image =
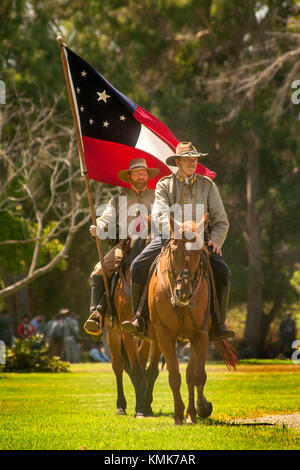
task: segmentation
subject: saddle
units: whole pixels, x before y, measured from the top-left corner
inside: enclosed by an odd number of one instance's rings
[[[124,288],[128,295],[130,295],[130,287],[126,279],[125,275],[127,270],[131,265],[133,261],[143,250],[145,246],[147,241],[144,239],[139,238],[135,240],[131,247],[132,241],[129,237],[124,242],[124,244],[122,248],[123,254],[122,260],[120,264],[113,273],[111,277],[110,290],[110,296],[113,300],[115,289],[119,279],[121,279],[124,286]],[[113,313],[113,317],[117,318],[117,314],[113,301],[112,303]]]

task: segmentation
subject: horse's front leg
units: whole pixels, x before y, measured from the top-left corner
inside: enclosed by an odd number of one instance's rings
[[[189,399],[187,411],[187,423],[191,424],[196,422],[196,416],[197,414],[195,404],[195,383],[194,376],[196,365],[195,361],[196,357],[195,356],[194,349],[191,344],[189,360],[186,371],[186,380],[188,388]]]
[[[128,358],[130,366],[130,370],[129,375],[135,391],[136,401],[135,412],[136,410],[136,417],[143,417],[145,414],[145,410],[144,397],[146,385],[145,374],[145,370],[142,366],[139,359],[137,342],[133,335],[130,333],[123,332],[122,334],[123,340]]]
[[[122,415],[126,415],[126,409],[127,405],[123,387],[123,379],[124,363],[121,351],[121,336],[120,331],[116,327],[112,328],[111,326],[107,325],[107,337],[110,350],[111,354],[112,363],[112,367],[115,374],[117,387],[117,414]]]
[[[168,329],[164,326],[159,319],[155,324],[155,331],[160,349],[162,352],[165,358],[169,375],[169,383],[173,394],[174,404],[174,416],[175,424],[180,425],[184,424],[184,404],[182,400],[180,392],[181,380],[181,376],[179,370],[179,366],[177,357],[175,344],[177,340],[172,338]]]
[[[211,402],[207,401],[205,397],[203,392],[207,377],[205,369],[205,363],[207,355],[209,341],[207,332],[200,335],[197,335],[196,339],[192,343],[192,349],[197,359],[194,375],[194,384],[197,389],[197,414],[202,418],[206,418],[211,415],[213,408]]]

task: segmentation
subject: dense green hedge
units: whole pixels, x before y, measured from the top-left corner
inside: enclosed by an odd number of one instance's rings
[[[43,342],[40,336],[37,335],[27,339],[16,339],[14,346],[6,351],[6,364],[2,366],[2,372],[9,372],[69,372],[69,363],[63,362],[57,357],[49,357],[49,348],[47,343]]]

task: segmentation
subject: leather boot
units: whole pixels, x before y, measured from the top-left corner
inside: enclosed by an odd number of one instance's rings
[[[210,341],[218,341],[231,338],[235,336],[234,332],[230,330],[227,330],[225,323],[229,297],[230,285],[223,285],[219,286],[218,293],[218,297],[220,309],[221,318],[217,320],[215,313],[212,316],[213,323],[212,328],[210,334]]]
[[[101,316],[105,314],[106,303],[105,298],[105,289],[104,280],[101,275],[93,275],[91,278],[91,300],[90,315],[88,319],[84,324],[84,328],[87,333],[91,335],[101,335],[102,331],[101,324]]]
[[[143,335],[145,323],[141,312],[136,313],[138,308],[144,287],[144,285],[136,283],[132,283],[131,288],[131,302],[132,310],[134,317],[132,321],[126,321],[122,322],[122,326],[125,331],[133,334],[139,336]]]

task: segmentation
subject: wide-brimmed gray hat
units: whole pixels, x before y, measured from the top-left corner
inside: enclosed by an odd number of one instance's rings
[[[179,142],[176,149],[176,154],[171,156],[166,159],[166,164],[169,166],[176,166],[176,164],[175,159],[179,159],[181,157],[197,157],[199,161],[207,155],[207,153],[202,153],[197,151],[197,149],[193,146],[191,142]]]
[[[147,169],[148,171],[149,176],[148,180],[149,180],[153,178],[158,174],[160,170],[157,168],[148,168],[146,160],[142,158],[136,158],[138,159],[134,159],[129,162],[129,168],[125,170],[119,170],[118,175],[119,179],[125,182],[130,183],[129,176],[130,172],[135,170],[142,169]]]

